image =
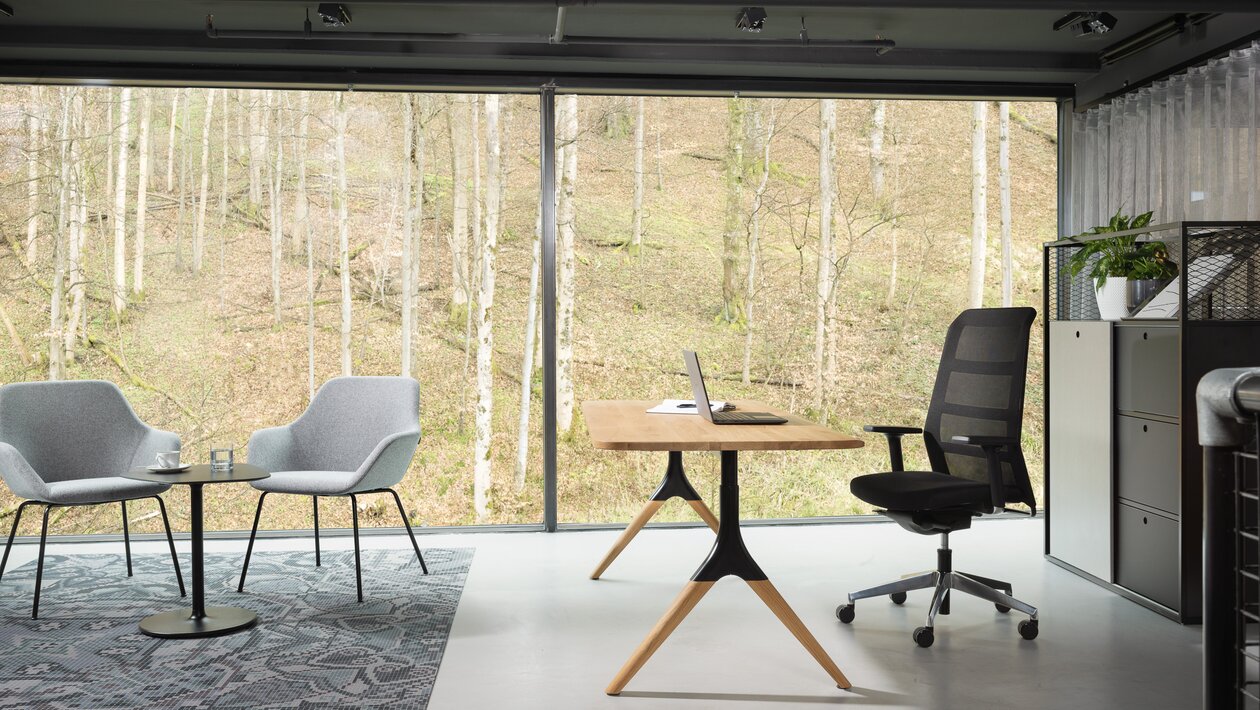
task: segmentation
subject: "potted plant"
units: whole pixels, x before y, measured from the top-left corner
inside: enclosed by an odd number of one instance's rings
[[[1101,318],[1105,320],[1119,320],[1127,316],[1134,307],[1177,275],[1177,265],[1170,260],[1167,246],[1161,241],[1138,241],[1139,233],[1117,237],[1094,239],[1081,242],[1082,246],[1072,255],[1067,264],[1069,276],[1075,277],[1088,269],[1088,275],[1094,281],[1097,302]],[[1106,225],[1098,226],[1077,236],[1082,237],[1139,229],[1150,225],[1153,213],[1148,211],[1135,217],[1123,215],[1118,211]]]

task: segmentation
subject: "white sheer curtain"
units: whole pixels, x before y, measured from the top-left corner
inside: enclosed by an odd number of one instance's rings
[[[1232,51],[1229,55],[1125,95],[1073,117],[1071,189],[1072,211],[1069,235],[1106,222],[1118,210],[1135,215],[1153,209],[1155,223],[1183,220],[1260,219],[1260,189],[1257,179],[1260,168],[1260,42]]]

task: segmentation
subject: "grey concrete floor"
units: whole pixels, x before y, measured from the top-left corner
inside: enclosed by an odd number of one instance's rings
[[[1048,563],[1042,557],[1042,523],[1037,520],[989,520],[952,536],[956,569],[1012,581],[1016,595],[1041,609],[1041,634],[1034,642],[1021,640],[1015,628],[1022,615],[1000,615],[987,603],[956,594],[951,615],[937,619],[935,646],[920,650],[911,639],[911,630],[924,622],[929,593],[915,592],[901,608],[882,598],[860,601],[853,625],[836,622],[833,610],[847,592],[934,566],[936,538],[912,535],[889,523],[747,528],[744,540],[766,573],[854,685],[851,691],[840,691],[747,586],[731,577],[718,583],[618,697],[605,696],[604,687],[672,601],[707,552],[713,535],[705,529],[648,529],[639,536],[598,582],[587,577],[616,536],[614,531],[424,535],[421,546],[477,548],[429,708],[434,710],[636,708],[795,708],[824,705],[864,708],[1106,708],[1187,709],[1200,707],[1201,648],[1199,627],[1182,627]],[[120,543],[49,545],[51,554],[98,553],[120,550]],[[260,540],[260,549],[313,549],[309,538]],[[364,537],[365,546],[408,547],[405,536]],[[9,564],[17,566],[35,557],[35,545],[17,545]],[[243,550],[244,541],[208,541],[207,551]],[[325,549],[350,549],[350,538],[325,538]],[[164,552],[164,543],[137,543],[139,552]]]

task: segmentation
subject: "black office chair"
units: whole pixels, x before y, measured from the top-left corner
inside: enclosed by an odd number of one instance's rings
[[[1008,503],[1023,503],[1035,515],[1035,499],[1020,445],[1030,327],[1037,313],[1031,308],[967,309],[949,327],[924,427],[866,426],[865,431],[883,434],[888,440],[892,471],[861,476],[851,480],[851,492],[862,501],[885,508],[879,511],[910,531],[924,535],[941,534],[937,570],[849,594],[847,603],[836,608],[837,618],[846,624],[854,621],[856,600],[886,595],[896,604],[904,603],[909,590],[934,589],[926,626],[915,628],[913,638],[920,647],[930,647],[934,640],[933,624],[938,613],[948,614],[951,589],[991,601],[1002,614],[1015,609],[1030,616],[1017,627],[1023,639],[1034,639],[1038,632],[1038,609],[1012,597],[1010,583],[952,570],[949,532],[970,528],[972,517],[1002,511]],[[904,471],[901,436],[922,433],[933,471]]]

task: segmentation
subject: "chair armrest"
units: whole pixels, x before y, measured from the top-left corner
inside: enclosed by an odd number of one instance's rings
[[[287,425],[257,430],[251,435],[247,447],[247,462],[268,472],[291,470],[298,468],[294,464],[293,456],[294,450],[292,429]]]
[[[8,443],[0,442],[0,476],[15,495],[21,498],[35,500],[48,500],[48,490],[42,478],[38,475],[19,451]]]
[[[960,444],[978,446],[982,448],[987,462],[987,471],[989,480],[992,506],[996,510],[1005,507],[1005,487],[999,455],[999,450],[1005,447],[1018,445],[1020,439],[1013,437],[991,436],[953,436],[952,441]]]
[[[901,435],[918,434],[922,433],[922,428],[918,427],[890,426],[876,425],[866,425],[862,428],[867,432],[901,436]]]
[[[381,441],[357,471],[360,480],[354,485],[355,490],[372,490],[392,487],[402,480],[409,468],[420,438],[420,431],[416,429],[396,433]]]
[[[157,452],[162,451],[181,450],[181,440],[179,436],[172,432],[161,430],[145,425],[145,432],[132,458],[131,467],[134,468],[155,463]]]
[[[867,425],[862,428],[867,432],[883,434],[886,438],[889,448],[891,470],[896,472],[904,471],[904,464],[901,441],[901,436],[912,434],[922,434],[922,429],[918,427],[890,426],[876,425]]]

